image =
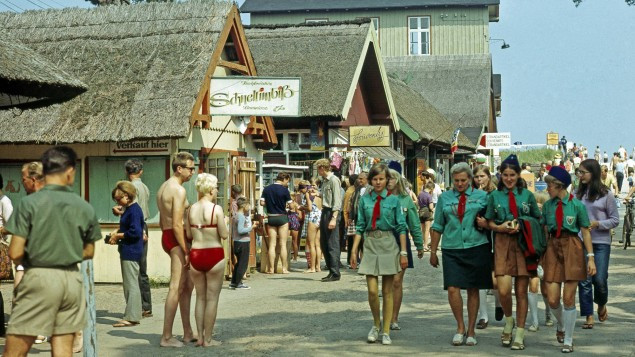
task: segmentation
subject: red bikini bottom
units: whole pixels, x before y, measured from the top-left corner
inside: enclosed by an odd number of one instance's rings
[[[198,271],[206,272],[210,270],[217,264],[224,259],[224,249],[221,247],[213,247],[215,248],[195,249],[191,249],[189,257],[191,266]]]

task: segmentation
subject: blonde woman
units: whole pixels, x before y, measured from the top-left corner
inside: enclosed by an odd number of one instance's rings
[[[218,300],[222,285],[225,263],[225,259],[221,239],[228,239],[229,231],[225,223],[225,217],[222,208],[215,204],[218,191],[218,180],[214,175],[203,173],[198,175],[195,185],[198,192],[199,200],[190,207],[185,226],[187,235],[192,238],[192,247],[189,253],[191,267],[190,273],[196,292],[195,318],[199,337],[197,345],[206,347],[220,344],[220,341],[213,341],[212,336],[217,314]]]
[[[299,209],[304,213],[305,221],[305,230],[307,233],[307,240],[306,244],[308,268],[305,272],[310,273],[321,272],[320,263],[321,255],[319,223],[321,214],[321,210],[319,205],[321,201],[317,194],[317,190],[307,181],[301,181],[298,186],[302,205]]]
[[[407,268],[414,268],[412,252],[410,240],[407,235],[411,235],[417,249],[417,255],[420,260],[423,256],[423,238],[417,208],[407,190],[403,177],[395,170],[389,168],[389,176],[387,188],[391,195],[395,196],[399,199],[407,225],[406,244],[406,248],[408,263]],[[403,278],[406,271],[406,267],[394,276],[393,285],[393,299],[394,305],[393,310],[393,314],[390,326],[390,330],[401,330],[398,321],[399,313],[403,296]],[[394,234],[398,245],[400,238],[398,234]]]

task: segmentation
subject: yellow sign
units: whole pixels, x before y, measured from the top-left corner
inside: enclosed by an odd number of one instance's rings
[[[521,174],[521,176],[525,181],[527,184],[527,189],[533,193],[534,191],[535,193],[535,177],[533,173],[528,173],[526,174]]]
[[[349,147],[390,147],[390,131],[389,126],[353,126],[349,128]]]
[[[558,145],[559,143],[559,134],[557,133],[549,132],[551,133],[547,133],[547,145]]]

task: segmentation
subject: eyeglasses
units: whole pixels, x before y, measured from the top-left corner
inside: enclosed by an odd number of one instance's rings
[[[578,170],[577,174],[578,176],[582,176],[589,173],[589,171],[579,170]]]
[[[189,167],[187,166],[182,166],[182,167],[191,171],[192,172],[197,168],[194,166]]]

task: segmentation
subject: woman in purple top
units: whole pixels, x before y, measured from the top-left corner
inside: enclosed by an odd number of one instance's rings
[[[617,227],[619,223],[619,216],[614,195],[601,183],[601,171],[599,163],[591,158],[581,162],[578,172],[580,185],[576,193],[577,198],[586,206],[588,215],[591,222],[590,226],[597,273],[593,276],[579,282],[579,298],[581,315],[586,317],[586,322],[581,328],[586,329],[592,329],[594,324],[593,311],[593,302],[598,305],[598,317],[600,321],[605,321],[608,316],[606,305],[608,300],[608,269],[611,244],[610,229]]]
[[[420,210],[423,208],[428,208],[429,212],[428,217],[420,217],[421,229],[423,233],[424,248],[424,252],[430,250],[429,246],[430,242],[430,229],[432,222],[434,214],[434,205],[432,202],[432,197],[431,193],[434,189],[434,182],[428,182],[424,176],[423,188],[418,197],[418,205]]]

